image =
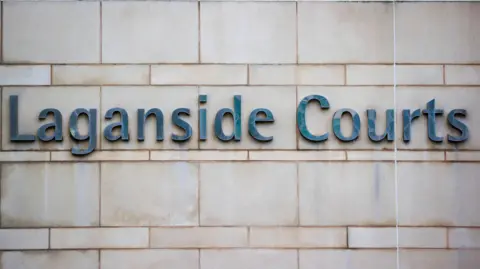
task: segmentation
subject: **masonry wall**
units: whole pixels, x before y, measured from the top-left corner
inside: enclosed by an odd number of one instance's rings
[[[20,2],[2,2],[1,36],[1,189],[0,244],[2,269],[357,269],[480,269],[480,105],[480,2],[333,2],[287,1],[243,2],[122,1]],[[428,141],[425,116],[414,122],[410,144],[402,142],[401,109],[422,109],[435,97],[437,109],[466,109],[470,137],[467,142],[455,145],[446,142],[446,134],[456,134],[446,123],[446,115],[437,119],[437,133],[445,138],[443,144]],[[58,108],[63,114],[63,142],[11,143],[8,99],[12,95],[19,95],[19,132],[33,134],[43,123],[37,117],[43,108]],[[97,109],[97,149],[84,157],[72,156],[68,125],[70,113],[78,107]],[[242,142],[221,142],[213,136],[214,115],[222,107],[233,107],[233,94],[242,94]],[[301,137],[296,126],[296,109],[300,99],[313,93],[328,97],[331,108],[321,112],[317,105],[308,106],[307,124],[313,133],[331,132],[327,142],[311,144]],[[332,135],[331,115],[341,107],[358,110],[362,122],[360,138],[352,143],[342,143]],[[376,108],[379,130],[385,128],[385,109],[397,108],[396,142],[373,143],[368,139],[365,109]],[[108,142],[101,133],[110,120],[103,119],[106,110],[121,106],[129,112],[130,142]],[[145,142],[136,141],[136,108],[161,108],[166,115],[165,140],[157,143],[154,124],[148,124]],[[275,115],[275,123],[260,127],[262,134],[275,136],[271,143],[257,143],[247,133],[247,118],[252,108],[268,107]],[[191,109],[192,138],[186,143],[171,142],[170,133],[180,131],[171,125],[170,113],[179,106]],[[198,108],[207,108],[208,130],[207,141],[198,141]],[[348,118],[342,121],[344,133],[352,132]],[[198,94],[208,94],[208,103],[200,105]],[[226,121],[226,132],[233,129],[230,121]]]

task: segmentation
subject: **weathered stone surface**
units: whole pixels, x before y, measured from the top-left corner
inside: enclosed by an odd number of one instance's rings
[[[49,229],[2,229],[0,232],[0,250],[9,250],[32,249],[47,249],[49,246]]]
[[[443,66],[439,65],[396,65],[394,70],[393,64],[388,65],[347,65],[346,74],[347,75],[346,82],[347,85],[422,85],[443,85]]]
[[[348,227],[348,246],[351,248],[397,248],[397,229],[393,227]],[[398,230],[398,246],[402,248],[447,248],[447,228],[428,228],[406,227],[400,227]]]
[[[54,85],[119,85],[123,84],[132,85],[149,85],[149,65],[76,65],[72,66],[64,65],[53,65],[52,80]]]
[[[189,226],[198,224],[197,190],[198,186],[198,172],[197,165],[183,162],[173,163],[149,163],[145,162],[129,163],[101,163],[101,226]]]
[[[103,248],[147,248],[149,245],[149,232],[148,228],[73,228],[62,228],[58,229],[51,229],[50,234],[50,245],[52,249],[80,249]]]
[[[363,269],[367,268],[374,269],[392,269],[396,268],[396,254],[395,250],[327,250],[299,250],[299,269],[316,269],[320,268],[325,269],[336,269],[340,268],[357,269]]]
[[[250,229],[249,238],[250,246],[254,247],[275,248],[343,248],[347,246],[347,232],[346,228],[329,228],[279,227],[272,228],[270,227],[252,227]]]
[[[298,223],[297,210],[297,182],[296,165],[292,163],[273,163],[258,162],[254,163],[200,163],[200,224],[208,226],[251,225],[263,226],[268,225],[294,225]]]
[[[476,228],[450,228],[448,231],[448,236],[449,248],[480,248],[480,229]]]
[[[480,65],[445,65],[445,84],[450,85],[480,85]]]
[[[389,3],[350,3],[344,2],[340,3],[324,2],[298,2],[298,63],[389,63],[393,61],[393,5]]]
[[[474,26],[480,24],[480,5],[477,3],[399,3],[396,7],[396,47],[397,49],[396,58],[399,63],[480,63],[480,51],[477,49],[480,45],[480,40],[477,38],[480,34],[480,28]]]
[[[249,68],[249,84],[252,85],[344,85],[345,81],[345,68],[341,65],[264,65],[251,65]]]
[[[199,269],[199,254],[198,250],[115,250],[111,251],[109,250],[101,251],[101,269],[145,269],[158,268],[181,269]]]
[[[0,67],[0,85],[49,85],[51,81],[50,74],[50,65],[5,65]]]
[[[191,2],[178,2],[146,1],[134,2],[130,1],[122,2],[112,2],[106,1],[102,6],[102,59],[104,63],[189,63],[198,62],[198,10],[197,3]]]
[[[296,8],[295,3],[285,3],[273,2],[269,3],[249,2],[201,2],[200,10],[201,24],[200,23],[201,62],[206,63],[296,63]]]
[[[480,182],[477,178],[480,168],[477,164],[471,163],[400,163],[398,167],[398,187],[399,209],[399,221],[400,225],[415,226],[480,226],[480,198],[477,193],[480,188]]]
[[[395,225],[395,195],[394,168],[392,163],[372,163],[352,162],[342,163],[313,162],[309,163],[299,163],[299,180],[300,226],[336,226],[359,225],[365,226],[370,225]]]
[[[2,227],[48,227],[71,226],[97,226],[99,222],[99,165],[82,163],[60,163],[56,164],[50,163],[24,164],[3,164],[1,168],[1,221]]]
[[[27,63],[100,63],[100,2],[85,2],[75,1],[73,2],[7,2],[3,7],[3,60],[10,63],[14,62]]]
[[[99,256],[98,251],[89,250],[87,251],[47,251],[7,252],[0,253],[1,269],[62,269],[66,268],[73,269],[99,269]]]
[[[186,85],[234,85],[238,84],[243,85],[247,84],[247,65],[212,65],[208,64],[206,65],[154,65],[150,68],[152,69],[151,82],[152,85],[173,85],[177,84]]]
[[[260,249],[240,249],[238,250],[201,250],[200,268],[219,268],[242,269],[253,269],[257,268],[272,269],[297,269],[297,250],[282,250]]]
[[[248,234],[247,227],[190,227],[188,228],[151,228],[150,245],[153,248],[220,248],[243,247],[248,247]]]

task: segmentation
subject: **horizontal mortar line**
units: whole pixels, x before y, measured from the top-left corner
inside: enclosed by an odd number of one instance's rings
[[[43,88],[47,87],[51,88],[86,87],[244,87],[248,86],[253,87],[319,87],[359,87],[357,88],[366,87],[393,87],[393,85],[384,85],[386,84],[378,85],[346,85],[340,84],[336,85],[316,84],[303,85],[297,84],[270,84],[272,85],[264,84],[195,84],[94,84],[47,84],[39,85],[41,84],[31,85],[0,85],[0,87],[11,88],[23,88],[27,87],[32,88]],[[397,84],[396,87],[420,87],[427,88],[446,89],[455,87],[476,88],[480,87],[480,84],[471,84],[465,85],[457,84],[453,85],[447,84],[440,84],[436,85],[432,84],[419,84],[415,85]],[[401,91],[403,89],[396,89]]]
[[[289,149],[257,149],[259,148],[251,149],[227,149],[223,148],[215,149],[206,148],[200,149],[196,148],[186,149],[152,149],[154,148],[144,149],[137,148],[135,149],[98,149],[92,152],[91,154],[99,152],[148,152],[243,152],[247,151],[258,152],[264,152],[266,153],[282,151],[291,152],[342,152],[346,151],[353,152],[395,152],[395,148],[387,149],[346,149],[348,148],[340,149],[313,149],[309,148],[303,149],[297,149],[293,148]],[[464,152],[480,152],[480,149],[431,149],[397,149],[397,152],[443,152],[445,151],[449,153]],[[46,150],[38,149],[5,149],[0,151],[6,153],[15,153],[22,152],[26,153],[33,152],[37,153],[42,152],[70,152],[72,149],[50,149]]]
[[[355,248],[343,246],[339,247],[331,246],[321,246],[309,247],[293,246],[289,247],[283,246],[260,246],[262,247],[244,245],[246,246],[237,246],[233,247],[229,246],[205,246],[177,247],[172,246],[170,247],[114,247],[110,246],[106,247],[82,247],[56,248],[22,249],[15,249],[1,250],[2,252],[15,251],[21,250],[23,252],[32,252],[40,250],[65,251],[71,250],[72,251],[76,251],[80,250],[85,251],[91,250],[98,251],[118,251],[133,250],[131,251],[140,250],[164,249],[181,250],[214,250],[218,249],[239,250],[264,249],[269,249],[304,250],[316,250],[314,249],[323,250],[331,249],[338,250],[356,250],[360,251],[377,250],[382,250],[395,251],[396,247],[355,247]],[[399,247],[399,249],[408,250],[446,250],[469,249],[480,249],[478,248],[462,248],[440,247]]]
[[[175,229],[179,230],[182,229],[205,228],[228,228],[273,229],[280,229],[285,228],[289,229],[293,228],[308,229],[337,229],[360,228],[382,229],[387,228],[396,228],[395,223],[390,224],[380,225],[371,224],[350,225],[219,225],[196,225],[180,226],[176,225],[154,226],[136,226],[132,225],[118,226],[66,226],[35,228],[18,228],[12,227],[0,228],[0,230],[17,229],[44,229],[56,230],[63,229],[122,229],[124,228],[129,229],[133,228],[148,229],[161,229],[170,230]],[[449,226],[441,225],[443,226],[428,225],[424,226],[420,225],[399,225],[398,228],[402,228],[423,229],[427,228],[444,229],[456,229],[460,228],[465,229],[476,229],[480,230],[480,226]]]
[[[98,226],[54,226],[56,227],[48,226],[30,226],[14,227],[10,226],[6,227],[0,227],[0,230],[30,230],[63,229],[93,229],[116,228],[120,229],[125,228],[160,229],[179,229],[202,228],[258,228],[266,228],[270,229],[275,228],[302,228],[311,229],[318,228],[323,229],[336,228],[340,228],[344,229],[349,228],[396,228],[395,223],[390,224],[380,225],[371,224],[365,225],[314,225],[199,225],[187,225],[185,226],[173,225],[142,226],[127,225],[117,226],[106,225]],[[400,225],[399,228],[434,228],[457,229],[480,229],[480,226],[459,226],[443,225],[439,226],[431,225]]]
[[[181,63],[167,62],[163,63],[159,62],[133,63],[62,63],[40,62],[36,63],[28,62],[23,63],[21,62],[1,62],[0,66],[45,66],[49,65],[56,66],[124,66],[154,66],[159,65],[172,66],[185,65],[183,66],[217,65],[240,66],[250,65],[251,66],[327,66],[350,65],[360,65],[371,66],[380,65],[384,66],[393,65],[393,62],[363,63],[339,62],[317,63],[312,62],[312,63],[307,62],[301,63],[230,63],[198,62],[187,62]],[[480,65],[480,62],[476,63],[407,63],[398,63],[397,61],[396,65],[417,66],[417,65],[432,66],[452,65],[453,66],[476,66]],[[266,3],[269,1],[258,1],[261,2]],[[315,3],[319,1],[311,1]],[[238,2],[237,0],[232,2]]]

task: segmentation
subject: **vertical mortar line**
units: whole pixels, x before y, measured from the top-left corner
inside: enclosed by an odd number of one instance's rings
[[[3,138],[3,130],[4,132],[3,127],[0,132],[0,150],[4,151],[3,150],[3,146],[1,142]],[[1,102],[3,102],[4,94],[4,87],[0,87],[0,98]],[[3,109],[0,109],[0,119],[3,119]],[[3,0],[2,3],[3,5]],[[2,127],[1,125],[0,128]]]
[[[295,164],[296,172],[296,193],[297,211],[296,217],[297,219],[297,226],[300,226],[300,202],[299,193],[300,195],[299,187],[299,183],[300,179],[299,174],[299,163],[298,160]]]
[[[298,86],[295,86],[295,108],[296,106],[295,116],[298,112],[298,105],[299,105],[298,101],[298,97],[299,93],[298,90]],[[300,139],[298,127],[295,127],[296,131],[295,129],[296,148],[296,150],[299,150],[299,139]],[[296,126],[298,126],[298,124],[297,117],[295,117]]]
[[[201,269],[201,250],[202,249],[198,248],[198,269]]]
[[[450,228],[448,226],[446,229],[446,248],[448,249],[450,248],[449,237],[449,232]]]
[[[295,36],[296,34],[295,41],[295,54],[296,62],[298,65],[299,61],[298,38],[298,1],[296,1],[295,4]]]
[[[100,127],[104,127],[102,125],[102,121],[103,117],[101,116],[102,114],[102,94],[103,86],[99,86],[99,110],[98,112],[99,118],[98,125],[99,123]],[[99,139],[99,149],[101,152],[102,148],[102,141],[103,139],[101,129],[103,128],[99,128],[99,130],[97,130],[99,133],[98,137]]]
[[[196,163],[197,167],[197,212],[198,226],[201,227],[201,218],[200,209],[201,211],[200,202],[200,198],[201,190],[200,192],[201,182],[200,178],[201,174],[201,162],[197,162],[199,163]]]
[[[100,7],[99,5],[100,19],[100,27],[99,31],[100,39],[99,38],[100,48],[99,50],[100,54],[100,64],[103,63],[103,52],[102,54],[103,48],[103,41],[102,43],[103,35],[103,14],[102,16],[103,10],[103,5],[102,1],[99,1]]]
[[[349,227],[347,226],[345,227],[346,231],[346,244],[348,250],[350,248],[349,243]]]
[[[247,85],[250,85],[250,64],[247,64]]]
[[[149,78],[148,85],[152,85],[152,64],[150,64],[148,65],[149,71]]]
[[[53,70],[53,66],[55,65],[51,64],[50,67],[50,85],[54,85],[53,78],[54,77]]]
[[[151,246],[151,232],[152,234],[151,229],[151,227],[147,227],[148,231],[148,247],[150,250]]]
[[[51,249],[51,228],[48,228],[48,245],[47,249]]]
[[[102,175],[101,171],[102,166],[102,162],[98,162],[99,167],[98,171],[99,170],[98,174],[99,174],[99,183],[98,190],[99,188],[98,194],[99,198],[98,196],[99,215],[98,214],[99,220],[99,227],[103,226],[102,225],[101,220],[102,220],[101,216],[101,208],[102,202],[101,204],[102,194],[102,187],[101,189],[102,183]]]
[[[443,65],[442,66],[443,71],[442,69],[443,72],[443,85],[446,85],[446,75],[445,68],[446,70],[446,65],[445,64]]]
[[[3,58],[4,52],[3,46],[4,42],[4,26],[5,22],[4,17],[4,11],[3,13],[4,7],[4,1],[1,1],[0,4],[0,14],[1,18],[0,23],[0,35],[1,40],[0,49],[0,60],[3,64],[3,62],[4,56]]]
[[[197,34],[198,38],[198,63],[201,63],[201,3],[199,0],[197,3],[197,18],[198,30]]]
[[[344,64],[344,85],[347,85],[347,64]]]
[[[300,250],[298,247],[296,250],[297,258],[296,256],[297,260],[297,269],[300,269]]]

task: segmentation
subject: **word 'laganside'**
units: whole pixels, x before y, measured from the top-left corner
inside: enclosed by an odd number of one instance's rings
[[[63,141],[63,115],[58,109],[52,108],[43,109],[38,116],[39,121],[50,121],[39,127],[36,134],[19,134],[18,101],[19,96],[13,95],[9,97],[10,141],[15,142],[32,142],[37,139],[44,142],[55,141]],[[77,145],[72,147],[71,152],[75,155],[87,155],[95,150],[97,138],[97,109],[77,108],[70,115],[68,125],[71,139],[78,142],[84,141],[83,146]],[[236,94],[233,98],[233,108],[222,108],[215,115],[213,129],[216,138],[224,142],[240,142],[242,137],[242,97]],[[426,104],[426,108],[413,110],[407,109],[402,110],[403,130],[403,141],[408,143],[411,139],[412,122],[423,115],[427,118],[427,134],[430,141],[441,144],[445,138],[436,134],[436,117],[444,114],[444,110],[435,108],[435,98]],[[361,123],[359,114],[354,109],[344,108],[336,111],[332,118],[332,127],[334,136],[341,141],[348,142],[357,140],[360,135]],[[296,113],[298,130],[302,138],[313,143],[319,143],[328,140],[330,134],[328,132],[321,134],[313,134],[309,131],[306,121],[306,107],[313,102],[318,104],[321,110],[328,110],[330,106],[329,101],[322,95],[309,95],[302,99],[298,105]],[[109,109],[103,117],[111,122],[103,130],[104,138],[110,142],[123,141],[129,141],[130,137],[129,128],[129,115],[125,109],[117,107]],[[391,109],[386,109],[386,130],[379,135],[376,129],[376,109],[367,109],[367,128],[368,138],[374,142],[390,142],[394,140],[395,110]],[[148,118],[155,118],[156,126],[156,142],[165,140],[164,127],[164,115],[161,109],[157,108],[144,109],[140,107],[137,111],[137,131],[136,140],[145,141],[145,126]],[[257,124],[274,124],[275,118],[271,110],[264,108],[257,108],[250,112],[248,118],[248,133],[255,140],[262,143],[268,143],[274,139],[273,135],[267,136],[257,129]],[[191,114],[190,108],[176,108],[170,116],[172,124],[179,128],[180,133],[171,133],[170,140],[180,143],[187,141],[192,137],[193,131],[192,126],[186,120]],[[467,125],[458,118],[466,117],[467,113],[465,109],[452,109],[447,116],[447,123],[457,134],[447,134],[447,141],[451,143],[460,143],[468,140],[469,132]],[[207,141],[207,109],[200,106],[198,122],[199,141]],[[344,115],[350,118],[353,126],[352,131],[348,136],[342,133],[341,120]],[[229,134],[224,134],[223,125],[224,117],[231,117],[233,121],[233,131]],[[80,133],[78,121],[81,117],[86,119],[88,123],[88,130],[85,135]],[[207,95],[199,95],[199,103],[204,105],[207,101]],[[116,115],[121,118],[117,121],[113,120]]]

